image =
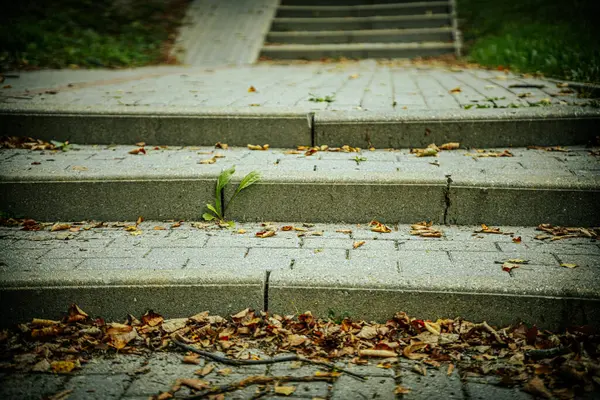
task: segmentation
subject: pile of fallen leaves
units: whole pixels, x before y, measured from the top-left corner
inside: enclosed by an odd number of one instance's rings
[[[551,239],[552,241],[573,238],[588,238],[594,240],[600,239],[600,227],[593,228],[575,227],[568,227],[554,226],[550,224],[540,224],[536,229],[546,233],[535,236],[535,239],[542,240]]]
[[[53,143],[44,141],[40,139],[35,139],[30,137],[8,136],[2,136],[0,139],[0,148],[13,149],[45,150],[56,150],[60,147]],[[57,142],[60,145],[64,145],[63,143]]]
[[[454,150],[459,149],[461,143],[455,142],[449,142],[442,145],[438,147],[433,143],[429,145],[425,148],[412,148],[410,151],[411,154],[415,154],[418,157],[437,156],[438,153],[443,150]]]
[[[600,334],[590,327],[573,327],[560,335],[523,324],[496,329],[485,322],[478,324],[457,318],[432,321],[412,318],[400,311],[384,324],[346,319],[339,322],[316,318],[309,312],[296,316],[284,316],[246,309],[226,319],[203,312],[190,317],[166,320],[159,314],[149,311],[139,319],[129,315],[123,323],[109,323],[100,318],[92,318],[77,306],[72,304],[67,315],[60,321],[37,319],[0,332],[0,368],[12,370],[67,373],[76,369],[96,354],[111,352],[130,353],[173,349],[176,342],[204,352],[223,352],[229,360],[252,359],[246,350],[250,347],[259,349],[270,355],[285,352],[313,360],[329,361],[344,358],[355,364],[365,364],[369,358],[383,359],[381,365],[393,362],[399,357],[417,361],[423,370],[428,366],[439,367],[446,364],[450,373],[457,365],[467,376],[498,375],[506,385],[523,385],[526,390],[545,397],[573,398],[577,393],[600,390]]]
[[[304,153],[305,156],[310,156],[320,151],[323,152],[342,152],[346,153],[355,152],[361,152],[361,148],[356,147],[352,147],[348,145],[344,145],[340,147],[331,147],[327,145],[322,145],[318,146],[297,146],[296,150],[289,150],[284,153],[287,154],[300,154]],[[371,145],[370,150],[376,150]]]

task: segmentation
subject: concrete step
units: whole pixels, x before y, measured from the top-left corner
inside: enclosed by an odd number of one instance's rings
[[[145,154],[132,155],[133,146],[76,146],[76,150],[65,152],[44,152],[25,150],[1,150],[0,208],[6,215],[44,220],[135,220],[139,216],[156,220],[198,219],[206,210],[206,204],[214,202],[215,182],[221,171],[234,165],[238,168],[233,182],[238,182],[249,172],[255,170],[262,174],[262,180],[239,195],[226,213],[226,218],[241,221],[284,221],[365,223],[375,218],[390,223],[412,223],[422,220],[455,224],[537,225],[541,223],[564,225],[600,225],[600,214],[595,211],[600,198],[600,161],[584,148],[573,148],[566,153],[510,148],[513,157],[489,157],[474,150],[441,151],[437,157],[417,157],[406,150],[388,151],[336,152],[326,151],[307,156],[302,152],[279,149],[256,151],[240,148],[221,150],[207,147],[165,148],[148,146]],[[231,197],[233,188],[227,188],[225,198]],[[457,135],[449,140],[459,141],[461,135]],[[213,164],[199,163],[211,159]]]
[[[281,6],[340,6],[363,5],[395,4],[402,3],[410,3],[419,1],[417,0],[281,0],[280,3]],[[421,2],[435,2],[439,0],[421,0]]]
[[[78,224],[79,230],[50,232],[50,225],[39,231],[23,231],[20,226],[0,228],[0,301],[4,310],[0,315],[0,326],[4,327],[36,318],[59,319],[69,303],[76,303],[92,316],[102,316],[108,321],[122,321],[129,313],[139,316],[151,308],[167,318],[185,317],[203,310],[222,315],[229,315],[247,307],[285,315],[310,310],[315,316],[348,315],[355,318],[384,321],[396,312],[403,311],[416,318],[431,319],[460,317],[504,326],[517,322],[554,330],[581,324],[600,326],[600,248],[596,242],[582,238],[548,241],[534,239],[540,232],[531,227],[499,227],[513,235],[477,234],[479,226],[442,226],[443,238],[426,238],[410,235],[409,225],[390,225],[390,233],[374,233],[368,226],[323,224],[307,227],[289,222],[269,225],[276,235],[260,239],[254,234],[266,228],[258,223],[239,224],[233,229],[220,229],[213,224],[169,223],[147,221],[141,223],[133,236],[121,223],[107,223],[102,227],[88,223]],[[509,273],[504,271],[501,264],[510,259],[529,260]],[[322,234],[317,236],[295,230],[283,231],[282,226],[291,226]],[[561,268],[562,263],[578,264],[575,269]],[[513,237],[521,237],[521,243],[513,243]]]
[[[376,4],[341,6],[305,5],[301,6],[289,6],[283,5],[278,8],[276,15],[279,18],[318,17],[358,17],[381,16],[429,14],[436,14],[451,13],[450,3],[447,1],[422,1],[420,2],[415,2],[384,4]]]
[[[451,14],[435,14],[427,15],[382,16],[360,17],[342,17],[320,18],[274,18],[271,27],[271,31],[312,31],[335,30],[356,30],[379,29],[398,29],[421,28],[446,27],[451,25]]]
[[[352,59],[375,58],[406,58],[436,56],[447,54],[454,54],[454,44],[442,42],[423,42],[421,43],[352,43],[330,44],[312,44],[264,45],[261,51],[261,56],[271,59],[288,60],[300,59],[311,60],[319,60],[325,58],[329,58],[344,57]]]
[[[267,36],[266,41],[266,45],[280,44],[316,44],[349,43],[402,43],[425,42],[451,42],[453,39],[452,28],[448,27],[440,28],[400,29],[363,30],[351,31],[304,31],[282,32],[270,32]]]

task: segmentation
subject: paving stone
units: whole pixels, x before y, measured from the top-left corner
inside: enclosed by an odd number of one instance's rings
[[[493,399],[504,400],[514,399],[519,400],[526,400],[533,399],[534,397],[526,393],[515,388],[506,388],[489,384],[481,384],[469,382],[467,381],[465,385],[468,395],[470,399],[485,400],[493,398]]]
[[[415,363],[403,361],[400,376],[401,385],[410,389],[410,393],[403,395],[404,399],[428,399],[436,398],[457,399],[463,399],[462,384],[459,376],[456,371],[451,374],[451,376],[447,376],[447,367],[435,368],[426,368],[426,375],[424,376],[413,371],[412,368]]]
[[[35,400],[42,398],[49,397],[61,391],[67,378],[65,375],[43,374],[8,374],[4,376],[0,382],[0,398],[7,399],[24,400],[28,399]]]
[[[369,399],[395,399],[394,389],[396,385],[393,378],[375,377],[371,378],[364,382],[352,377],[342,374],[334,384],[331,399],[334,400],[342,400],[359,397]]]
[[[109,374],[133,374],[147,362],[147,358],[142,356],[128,355],[120,355],[118,354],[110,358],[100,358],[94,357],[87,363],[83,365],[80,373],[85,374],[100,374],[104,375]]]
[[[74,390],[69,395],[70,399],[120,399],[133,378],[128,375],[122,374],[120,375],[82,375],[72,377],[65,386],[66,390]]]

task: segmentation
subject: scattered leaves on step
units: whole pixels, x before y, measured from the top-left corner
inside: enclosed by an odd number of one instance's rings
[[[571,238],[587,238],[595,240],[600,239],[600,227],[587,228],[581,227],[570,227],[554,226],[550,224],[541,224],[535,229],[545,232],[552,236],[544,235],[537,235],[535,238],[539,240],[544,240],[549,238],[554,241]]]
[[[551,152],[570,152],[567,148],[559,146],[528,146],[527,149],[541,150]]]
[[[306,232],[301,232],[296,236],[300,237],[319,236],[323,236],[324,232],[322,231],[304,231]]]
[[[431,238],[439,238],[443,236],[443,234],[441,230],[432,227],[433,222],[431,221],[429,222],[423,221],[411,225],[410,229],[411,229],[409,233],[412,235]]]
[[[266,230],[255,233],[255,236],[261,238],[266,238],[271,237],[276,235],[276,232],[274,231]]]
[[[347,153],[356,152],[361,152],[361,148],[356,147],[352,147],[348,145],[345,145],[341,147],[330,147],[327,145],[322,145],[320,146],[312,146],[314,147],[306,146],[298,146],[296,151],[303,151],[305,156],[310,156],[320,151],[325,152],[343,152]],[[286,152],[286,154],[298,154],[291,152]]]
[[[256,150],[261,151],[268,150],[270,146],[269,144],[259,145],[248,144],[247,147],[251,150]]]
[[[251,93],[257,92],[256,88],[254,86],[250,86],[248,89],[248,92]]]
[[[435,144],[431,144],[426,148],[422,149],[418,148],[412,148],[410,151],[411,154],[415,154],[418,157],[423,157],[436,156],[440,150]]]
[[[452,89],[448,92],[452,94],[463,92],[462,91],[460,87],[456,87]]]
[[[411,391],[411,389],[401,385],[397,385],[394,391],[394,394],[398,395],[401,394],[409,394]]]
[[[481,224],[481,230],[476,230],[474,233],[498,234],[505,235],[512,235],[515,233],[511,232],[502,232],[500,228],[496,227],[490,227],[485,224]]]
[[[363,240],[364,241],[355,241],[353,244],[353,249],[356,249],[362,246],[367,242]]]
[[[30,137],[10,136],[2,136],[0,139],[0,148],[13,149],[21,149],[36,150],[40,151],[45,150],[54,150],[58,148],[54,144],[38,139],[34,139]]]
[[[439,147],[440,150],[454,150],[459,149],[460,145],[460,143],[458,142],[448,142],[450,143],[445,143],[440,146]]]
[[[142,147],[139,148],[130,150],[128,153],[133,155],[144,154],[144,155],[146,154],[146,150]]]
[[[224,149],[222,150],[227,150],[229,148],[228,144],[220,142],[218,142],[215,144],[215,148]]]
[[[370,228],[371,226],[371,231],[375,232],[384,233],[389,233],[393,230],[381,222],[374,220],[372,220],[369,224]]]
[[[292,386],[275,386],[274,391],[277,394],[281,395],[288,396],[292,394],[296,391],[296,387]]]
[[[577,268],[580,265],[573,263],[561,263],[561,265],[559,266],[571,269]]]

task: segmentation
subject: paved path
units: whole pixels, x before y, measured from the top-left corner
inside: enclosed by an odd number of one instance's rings
[[[579,98],[572,89],[557,87],[556,83],[541,79],[525,78],[512,74],[489,70],[417,66],[402,62],[383,64],[368,60],[363,62],[298,64],[290,65],[262,64],[250,66],[211,69],[172,67],[145,68],[138,71],[52,71],[22,72],[19,78],[7,78],[3,85],[11,87],[0,89],[0,110],[18,109],[23,106],[35,106],[56,111],[72,107],[100,109],[110,107],[130,112],[149,106],[188,110],[222,109],[233,110],[256,109],[303,112],[326,110],[350,111],[358,115],[365,111],[381,112],[390,115],[409,115],[413,111],[466,111],[474,115],[481,111],[496,110],[499,114],[519,108],[547,108],[568,109],[573,105],[589,104],[589,99]]]
[[[278,4],[278,0],[196,0],[191,3],[175,46],[175,54],[182,63],[194,66],[215,66],[247,64],[253,64],[257,59]]]
[[[186,378],[198,378],[194,371],[201,369],[206,362],[196,365],[182,364],[182,353],[154,353],[147,356],[121,355],[111,358],[93,359],[80,370],[68,375],[7,373],[0,376],[0,397],[7,399],[38,399],[71,389],[68,400],[108,399],[141,400],[171,389],[177,379]],[[363,382],[346,375],[339,377],[335,383],[319,382],[292,383],[285,386],[295,386],[295,392],[288,399],[324,399],[339,400],[362,399],[395,399],[394,391],[397,385],[410,389],[410,393],[403,395],[403,399],[427,400],[444,399],[469,399],[526,400],[534,397],[516,388],[508,388],[494,385],[498,379],[473,376],[460,380],[461,370],[457,368],[449,376],[445,365],[438,368],[425,365],[427,375],[423,376],[412,370],[414,363],[403,359],[389,368],[378,368],[375,361],[365,366],[355,366],[341,362],[340,366],[367,376],[367,380]],[[219,364],[204,380],[216,385],[239,381],[249,376],[258,375],[276,376],[280,375],[313,376],[320,368],[307,365],[295,365],[291,363],[282,363],[271,366],[231,367],[232,371],[229,375],[218,375],[217,371],[227,367]],[[226,394],[224,399],[250,399],[255,393],[258,386],[250,386],[244,389]],[[177,397],[192,394],[186,387],[177,392]],[[267,399],[284,398],[271,393],[259,398]],[[588,398],[593,399],[593,392]]]

